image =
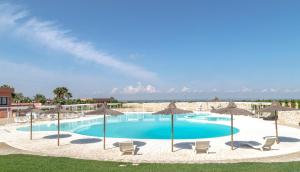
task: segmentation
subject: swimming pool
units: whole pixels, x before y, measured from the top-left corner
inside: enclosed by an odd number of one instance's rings
[[[230,118],[221,116],[213,116],[206,114],[197,114],[195,115],[187,115],[186,118],[189,119],[195,120],[208,121],[230,121]]]
[[[169,139],[170,137],[171,124],[170,119],[170,115],[157,115],[137,113],[129,114],[131,113],[120,116],[108,116],[107,121],[107,128],[106,133],[107,137],[116,138],[145,139]],[[230,135],[230,126],[222,124],[210,123],[203,122],[203,120],[212,121],[216,121],[216,118],[207,114],[196,114],[190,115],[174,115],[174,139],[191,139],[210,138],[226,136]],[[103,137],[103,120],[101,116],[99,118],[81,121],[69,122],[61,122],[61,130],[89,136]],[[57,131],[57,126],[55,122],[50,124],[33,125],[33,131]],[[29,131],[29,126],[17,128],[20,131]],[[206,117],[196,122],[188,119],[192,117],[195,118]],[[227,121],[230,119],[225,117],[223,118],[218,118],[219,121]],[[240,129],[234,128],[234,133],[238,133]]]

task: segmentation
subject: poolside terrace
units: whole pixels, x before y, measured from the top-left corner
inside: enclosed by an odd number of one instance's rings
[[[260,143],[263,137],[274,135],[274,122],[246,116],[235,116],[235,127],[239,128],[240,132],[234,135],[236,149],[232,151],[229,144],[230,136],[226,136],[217,138],[203,139],[211,141],[211,148],[208,154],[195,154],[192,149],[195,139],[181,140],[175,140],[175,152],[170,152],[170,140],[164,140],[138,139],[132,139],[138,148],[135,155],[127,155],[121,156],[117,142],[129,140],[125,138],[107,138],[107,150],[102,150],[102,138],[81,135],[69,132],[61,132],[61,147],[56,145],[57,132],[34,132],[33,140],[29,140],[29,133],[15,130],[19,127],[29,124],[9,124],[0,128],[0,142],[4,142],[13,147],[33,154],[44,155],[70,157],[83,159],[104,160],[116,161],[133,162],[137,163],[144,162],[169,163],[193,163],[216,162],[230,162],[259,161],[270,162],[274,161],[299,160],[299,158],[294,155],[300,153],[300,128],[281,125],[279,127],[280,144],[274,145],[272,150],[263,152],[247,147],[241,145],[242,142],[249,141]],[[62,122],[81,120],[88,120],[99,117],[90,116],[88,117],[82,117],[78,119],[66,119]],[[228,124],[228,121],[223,121],[222,124]],[[37,123],[48,123],[47,121]],[[277,158],[284,156],[288,158]]]

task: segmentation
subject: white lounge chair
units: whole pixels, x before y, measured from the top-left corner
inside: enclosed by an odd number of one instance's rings
[[[202,152],[203,154],[203,152],[208,154],[208,151],[210,147],[210,141],[196,141],[194,147],[193,145],[193,150],[197,153]]]
[[[129,153],[133,155],[135,154],[136,147],[133,143],[133,141],[126,141],[122,142],[119,142],[119,147],[122,155]]]
[[[276,142],[276,138],[274,137],[268,137],[264,139],[264,143],[260,145],[255,145],[249,142],[245,143],[242,144],[245,145],[246,145],[255,149],[260,149],[258,150],[264,151],[266,149],[271,150],[271,148]]]
[[[16,117],[15,120],[16,123],[27,123],[28,121],[29,120],[25,117]]]

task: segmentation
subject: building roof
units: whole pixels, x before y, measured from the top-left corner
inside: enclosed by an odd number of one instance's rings
[[[12,88],[0,88],[0,95],[5,94],[5,95],[10,94],[10,96],[13,92],[14,94],[14,89]]]

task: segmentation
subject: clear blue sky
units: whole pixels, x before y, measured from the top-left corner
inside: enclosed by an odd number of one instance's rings
[[[203,99],[218,96],[224,98],[300,98],[299,66],[300,62],[300,1],[296,0],[191,0],[187,1],[167,0],[163,1],[157,0],[148,1],[144,0],[102,0],[98,1],[68,0],[61,1],[19,0],[7,1],[0,1],[0,63],[1,67],[0,84],[8,83],[27,96],[31,96],[38,92],[51,97],[53,88],[57,86],[67,86],[76,97],[101,97],[112,96],[123,99],[153,99],[196,98]]]

